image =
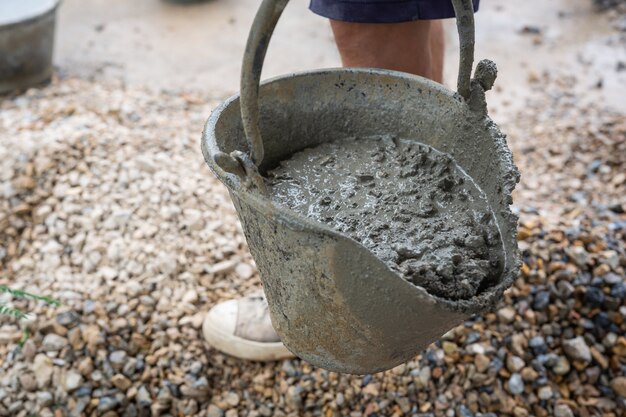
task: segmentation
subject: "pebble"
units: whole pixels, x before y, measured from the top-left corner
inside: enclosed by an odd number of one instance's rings
[[[118,407],[120,401],[116,398],[111,396],[104,396],[99,399],[97,407],[98,411],[103,412],[109,411],[114,409]]]
[[[524,390],[524,383],[520,374],[516,373],[512,374],[508,381],[508,390],[511,394],[516,395],[517,395],[521,394]]]
[[[487,370],[490,364],[490,359],[486,356],[482,354],[477,354],[474,360],[474,361],[476,368],[478,372],[483,373]]]
[[[207,413],[208,417],[223,417],[224,415],[224,411],[215,405],[211,403],[208,407]]]
[[[514,309],[511,307],[504,307],[504,308],[499,309],[497,314],[498,318],[501,322],[505,324],[509,324],[513,322],[514,319],[516,314]]]
[[[119,389],[123,391],[126,391],[132,385],[132,381],[125,376],[121,374],[115,374],[111,379],[111,383]]]
[[[552,388],[549,386],[544,386],[538,389],[538,397],[542,400],[548,400],[552,398],[553,394]]]
[[[30,373],[27,373],[20,375],[19,379],[22,389],[29,392],[35,391],[37,388],[37,381],[34,375]]]
[[[62,349],[68,345],[68,340],[65,338],[52,333],[47,334],[43,340],[42,345],[43,350],[47,352],[51,352],[58,351]]]
[[[537,355],[543,354],[547,353],[548,349],[548,348],[543,337],[539,336],[534,336],[536,337],[531,338],[528,344],[533,350],[533,352]]]
[[[147,408],[151,406],[152,404],[152,397],[149,392],[145,385],[142,385],[137,392],[136,400],[137,404],[140,408]]]
[[[53,373],[54,367],[51,359],[43,354],[39,354],[35,357],[32,368],[39,388],[43,388],[47,387],[51,379]]]
[[[614,392],[618,395],[622,397],[626,398],[626,377],[622,376],[618,376],[611,380],[610,385]]]
[[[560,375],[566,375],[570,370],[571,369],[569,361],[564,357],[563,356],[559,356],[557,360],[555,365],[552,368],[552,370],[555,374]]]
[[[546,291],[541,291],[535,295],[535,298],[533,304],[533,309],[539,311],[546,309],[550,303],[550,292]]]
[[[63,312],[56,315],[56,319],[57,323],[64,327],[69,328],[75,325],[79,322],[80,318],[78,314],[74,311],[69,311]]]
[[[554,417],[574,417],[574,413],[573,412],[569,406],[565,404],[559,404],[554,407]]]
[[[79,388],[83,381],[82,375],[76,371],[70,370],[65,375],[64,383],[64,387],[67,392],[71,392]]]
[[[586,362],[591,362],[591,354],[590,350],[588,346],[582,337],[578,336],[578,337],[563,341],[562,344],[563,349],[566,355],[573,360],[578,360]]]
[[[524,367],[525,366],[525,362],[520,357],[513,355],[509,355],[507,358],[507,368],[509,371],[513,373],[521,371]]]
[[[112,352],[109,356],[109,360],[113,366],[117,368],[121,368],[125,363],[127,359],[127,353],[124,351],[119,350]]]
[[[42,407],[47,407],[53,404],[54,399],[51,393],[47,391],[38,391],[36,395],[37,400],[38,404]]]
[[[224,399],[226,403],[233,407],[235,407],[239,404],[240,400],[240,398],[238,394],[234,392],[231,391],[226,394]]]

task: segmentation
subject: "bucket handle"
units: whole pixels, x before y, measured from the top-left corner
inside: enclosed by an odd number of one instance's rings
[[[263,0],[253,22],[246,45],[243,59],[240,88],[241,92],[240,103],[243,128],[250,147],[250,161],[254,166],[258,167],[264,159],[264,149],[259,124],[259,105],[258,100],[260,79],[264,60],[271,37],[278,20],[289,0]],[[470,96],[470,79],[474,56],[474,46],[475,38],[473,5],[471,0],[452,0],[455,13],[460,45],[460,58],[457,85],[457,91],[464,99],[468,100]]]

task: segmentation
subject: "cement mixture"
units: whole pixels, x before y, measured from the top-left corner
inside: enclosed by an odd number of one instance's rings
[[[472,181],[455,163],[451,157],[426,145],[403,139],[384,137],[352,138],[326,143],[296,153],[268,173],[268,189],[273,201],[345,234],[364,245],[391,268],[413,284],[423,287],[432,295],[453,300],[469,299],[496,281],[503,267],[502,246],[499,233],[485,197]]]

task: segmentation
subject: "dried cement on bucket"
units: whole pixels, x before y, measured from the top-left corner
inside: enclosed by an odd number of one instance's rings
[[[469,299],[496,282],[503,268],[503,251],[499,233],[485,196],[450,157],[424,144],[388,136],[383,137],[351,138],[322,144],[296,153],[268,173],[267,183],[271,200],[343,233],[364,245],[392,269],[414,284],[422,287],[433,295],[452,300]]]

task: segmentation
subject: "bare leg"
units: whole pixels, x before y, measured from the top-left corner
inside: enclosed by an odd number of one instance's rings
[[[342,61],[344,67],[368,67],[381,68],[401,71],[423,76],[442,83],[443,73],[443,49],[444,45],[443,28],[440,21],[430,21],[426,20],[388,24],[351,23],[331,20],[331,25]]]
[[[444,62],[445,40],[445,36],[442,21],[440,20],[432,21],[431,32],[431,52],[433,80],[439,83],[443,83]]]

